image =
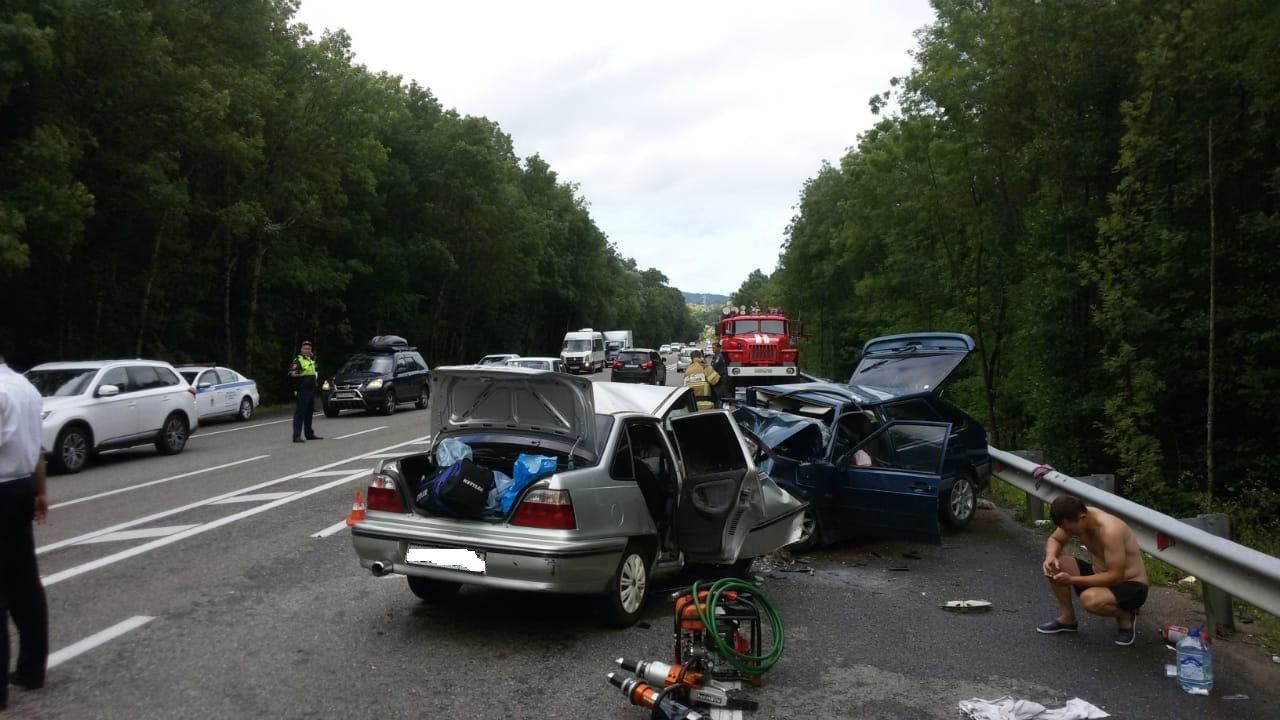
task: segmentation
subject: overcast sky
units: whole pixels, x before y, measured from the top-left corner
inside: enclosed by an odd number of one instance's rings
[[[756,267],[771,273],[804,180],[814,175],[824,159],[834,162],[874,123],[867,100],[910,69],[915,31],[933,20],[927,0],[839,0],[832,2],[559,2],[429,2],[410,0],[303,0],[298,18],[316,33],[341,27],[351,34],[357,62],[415,80],[431,89],[446,107],[496,120],[511,137],[521,158],[538,152],[565,181],[577,183],[599,227],[642,268],[659,267],[681,290],[728,294]]]

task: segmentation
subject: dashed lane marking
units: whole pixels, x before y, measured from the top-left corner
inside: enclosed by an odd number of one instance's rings
[[[372,467],[358,469],[356,468],[328,470],[312,472],[302,476],[304,478],[333,477],[347,475],[357,471],[372,472]]]
[[[270,455],[261,455],[207,468],[197,470],[139,484],[62,502],[48,507],[52,510],[109,496],[201,474],[224,469],[246,463],[270,457]]]
[[[138,628],[155,619],[149,616],[134,616],[122,622],[103,630],[62,649],[52,653],[48,657],[46,667],[50,669]]]
[[[213,530],[245,518],[265,512],[314,494],[337,487],[363,476],[362,472],[309,489],[294,493],[287,497],[228,516],[125,550],[53,574],[42,579],[44,586],[47,587],[100,568],[105,567],[174,543],[180,540]]]
[[[279,492],[275,493],[246,494],[222,499],[208,504],[217,505],[241,503],[250,503],[276,500],[293,495],[293,492]]]
[[[341,531],[348,527],[346,520],[344,520],[337,523],[311,535],[314,538],[323,538],[328,537]]]
[[[335,440],[345,439],[388,428],[390,426],[380,426],[348,434],[336,437]]]
[[[98,536],[85,540],[82,544],[90,544],[123,541],[166,536],[198,526],[194,524],[185,525],[145,528],[121,531]]]

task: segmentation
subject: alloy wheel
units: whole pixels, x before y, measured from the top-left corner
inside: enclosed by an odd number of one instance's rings
[[[88,445],[85,436],[79,432],[73,431],[65,434],[59,448],[62,466],[74,472],[82,468],[88,457]]]
[[[168,448],[175,453],[184,448],[187,437],[187,433],[185,425],[178,417],[172,417],[166,423],[164,429],[165,442]]]

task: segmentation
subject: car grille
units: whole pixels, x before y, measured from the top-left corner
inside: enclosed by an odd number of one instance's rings
[[[775,345],[753,345],[749,347],[749,360],[753,362],[776,362],[778,359],[778,347]]]

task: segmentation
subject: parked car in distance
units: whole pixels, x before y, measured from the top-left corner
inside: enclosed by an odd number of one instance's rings
[[[676,368],[677,372],[682,373],[687,369],[693,359],[691,358],[692,348],[684,348],[679,351],[676,363]]]
[[[190,433],[200,425],[196,407],[196,389],[186,382],[168,362],[136,359],[128,360],[44,363],[24,373],[43,396],[42,415],[42,446],[55,473],[76,473],[83,469],[96,452],[153,443],[162,455],[182,452]]]
[[[256,382],[229,368],[209,365],[185,365],[176,368],[179,373],[196,391],[196,409],[200,418],[205,419],[222,416],[231,416],[243,421],[251,418],[255,409],[261,402]]]
[[[385,335],[372,338],[366,351],[351,356],[335,375],[321,383],[321,404],[326,417],[337,417],[345,408],[392,415],[400,403],[413,402],[416,408],[425,408],[428,402],[430,371],[423,357],[400,336]]]
[[[917,333],[876,338],[865,343],[862,359],[848,384],[821,382],[747,388],[744,406],[734,414],[741,425],[770,449],[770,460],[760,463],[782,487],[812,502],[799,550],[852,535],[907,537],[929,542],[941,542],[939,522],[957,530],[972,522],[979,493],[989,484],[991,468],[985,430],[979,422],[934,392],[975,348],[967,335],[947,333]],[[877,513],[866,512],[870,496],[884,496],[892,506]]]
[[[733,567],[798,539],[805,505],[756,469],[737,425],[725,411],[695,411],[690,389],[597,383],[573,375],[524,369],[437,368],[433,374],[430,427],[436,433],[430,450],[381,461],[371,474],[365,518],[352,526],[352,543],[361,565],[378,577],[393,573],[407,575],[409,590],[426,602],[446,601],[463,585],[552,593],[602,595],[601,611],[610,625],[627,626],[639,619],[653,577],[677,572],[689,562]],[[414,503],[421,485],[438,472],[436,451],[455,442],[468,447],[476,470],[514,476],[517,457],[526,453],[552,458],[555,470],[537,478],[513,496],[507,508],[449,517]]]
[[[557,357],[519,357],[521,358],[510,359],[505,362],[505,366],[510,367],[516,367],[555,372],[567,373],[568,371],[563,361]]]
[[[491,354],[483,357],[475,364],[478,366],[503,366],[509,360],[520,358],[521,356],[517,354]]]
[[[640,383],[654,385],[666,385],[666,363],[657,351],[650,349],[631,349],[620,351],[611,366],[610,380],[614,382],[623,382]]]

